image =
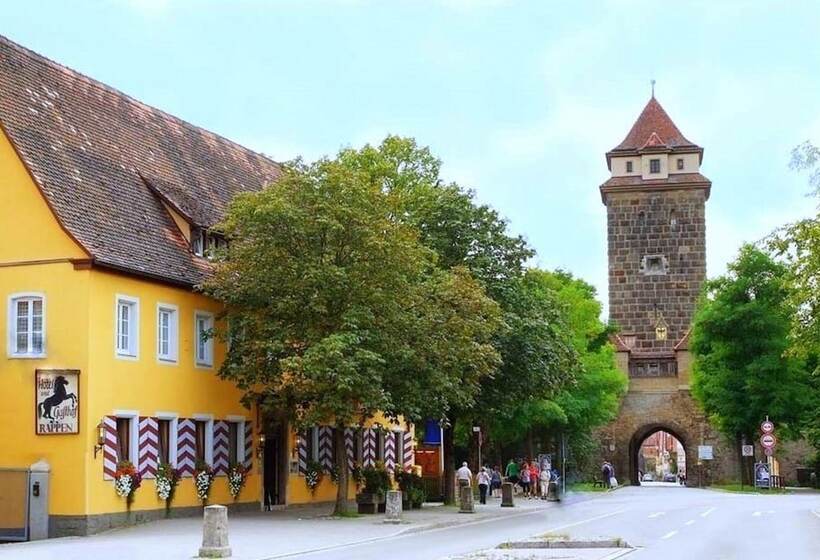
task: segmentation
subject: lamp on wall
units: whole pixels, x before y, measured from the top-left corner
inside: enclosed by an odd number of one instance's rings
[[[261,459],[264,454],[265,440],[265,434],[261,433],[258,437],[257,449],[256,450],[257,457]]]
[[[94,446],[94,458],[96,458],[99,452],[103,450],[105,438],[105,429],[101,420],[96,427],[97,436],[96,443]]]

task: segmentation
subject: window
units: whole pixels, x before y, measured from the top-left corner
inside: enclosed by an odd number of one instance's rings
[[[117,434],[117,445],[116,449],[118,462],[130,460],[130,428],[131,420],[128,418],[117,418],[116,422]]]
[[[640,272],[646,275],[662,275],[667,273],[668,267],[668,261],[664,255],[647,255],[642,258],[640,268]]]
[[[684,159],[682,158],[678,158],[677,161],[677,170],[683,170],[684,168]]]
[[[191,248],[193,253],[199,256],[204,256],[206,247],[206,239],[207,235],[205,230],[200,228],[192,228],[191,233]]]
[[[138,354],[139,302],[138,299],[125,296],[117,296],[116,303],[116,316],[115,341],[116,355],[119,357],[132,358],[136,358]]]
[[[308,438],[307,440],[308,450],[308,458],[313,461],[319,461],[319,432],[318,427],[313,426],[309,429],[307,434]]]
[[[178,307],[166,304],[158,304],[157,311],[157,357],[159,361],[174,363],[177,361],[178,351]]]
[[[626,172],[629,173],[633,172],[633,162],[631,161],[627,161],[626,164]]]
[[[655,174],[661,173],[660,172],[660,159],[651,159],[650,162],[650,173]]]
[[[195,455],[196,461],[203,461],[209,465],[213,465],[213,420],[211,415],[203,415],[194,415],[195,423]]]
[[[677,217],[675,209],[671,209],[669,213],[669,217],[670,227],[671,225],[673,229],[677,226]]]
[[[195,421],[195,456],[197,461],[205,461],[206,453],[206,435],[207,421]]]
[[[211,334],[214,320],[213,314],[204,312],[196,312],[195,317],[195,344],[196,366],[213,367],[213,338]]]
[[[165,419],[158,419],[158,461],[160,464],[165,463],[170,463],[171,424],[171,420]]]
[[[377,444],[376,455],[376,460],[383,462],[385,457],[385,433],[381,430],[376,430],[376,440]]]
[[[17,294],[9,297],[8,338],[8,353],[10,357],[38,358],[45,357],[45,300],[43,294]]]
[[[239,463],[239,444],[240,422],[229,422],[228,425],[229,430],[228,435],[228,459],[229,465],[233,465]]]

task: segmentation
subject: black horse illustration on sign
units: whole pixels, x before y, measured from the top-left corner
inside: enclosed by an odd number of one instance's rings
[[[77,398],[74,393],[67,393],[66,386],[70,383],[61,375],[56,377],[54,384],[54,393],[45,399],[38,405],[40,417],[46,419],[54,419],[51,413],[52,409],[68,399],[72,399],[72,404],[76,405]]]

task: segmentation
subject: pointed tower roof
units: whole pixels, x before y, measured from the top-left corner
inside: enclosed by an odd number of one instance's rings
[[[655,97],[653,96],[646,105],[624,140],[610,152],[633,150],[638,150],[646,146],[654,146],[665,145],[671,148],[700,148],[695,144],[688,140],[680,131]]]

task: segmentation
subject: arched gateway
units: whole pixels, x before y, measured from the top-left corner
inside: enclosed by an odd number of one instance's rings
[[[653,95],[622,143],[605,155],[612,176],[600,188],[602,199],[607,208],[609,315],[620,331],[613,339],[617,352],[618,365],[629,377],[630,385],[617,419],[600,432],[602,458],[611,461],[621,482],[637,482],[636,448],[654,430],[663,429],[675,435],[686,447],[686,462],[690,483],[729,478],[736,458],[731,446],[715,432],[692,400],[689,389],[690,359],[688,337],[696,301],[706,274],[705,245],[705,207],[712,183],[699,172],[704,150],[683,136]],[[714,459],[698,467],[698,449],[701,445],[712,446]]]

